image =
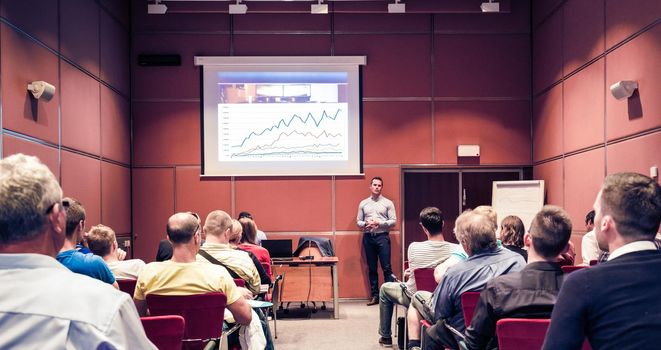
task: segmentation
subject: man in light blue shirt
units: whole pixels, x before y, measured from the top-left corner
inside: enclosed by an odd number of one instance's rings
[[[371,298],[367,305],[376,305],[380,303],[378,298],[379,292],[377,262],[380,260],[385,282],[393,282],[390,254],[391,254],[391,247],[389,235],[389,230],[396,225],[396,214],[393,202],[381,195],[383,184],[383,180],[379,177],[373,177],[370,183],[371,196],[360,202],[357,217],[357,226],[364,231],[363,240],[363,246],[365,250],[369,273]]]
[[[146,336],[130,295],[114,289],[107,284],[83,275],[72,273],[53,258],[63,246],[65,232],[66,208],[62,200],[62,191],[53,174],[37,158],[18,154],[0,160],[0,239],[0,330],[0,349],[156,349]]]

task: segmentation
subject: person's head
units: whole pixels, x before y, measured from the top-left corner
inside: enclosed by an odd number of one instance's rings
[[[538,256],[550,261],[554,261],[557,256],[564,251],[568,244],[572,230],[572,223],[567,213],[560,207],[550,205],[546,205],[536,214],[532,221],[526,241],[531,249],[535,251]]]
[[[240,244],[242,236],[243,229],[241,223],[237,220],[233,219],[229,241],[232,244]]]
[[[373,177],[370,182],[370,188],[371,194],[376,196],[380,195],[383,187],[383,182],[382,178],[377,176],[378,177]]]
[[[524,247],[524,240],[525,228],[523,223],[520,218],[516,216],[511,215],[506,217],[505,217],[501,223],[500,234],[502,242],[505,245],[520,247]]]
[[[62,201],[69,204],[68,205],[66,223],[66,239],[74,243],[78,243],[82,240],[85,227],[86,213],[84,208],[82,204],[77,200],[73,198],[69,197],[65,197]]]
[[[594,227],[595,210],[592,210],[588,212],[585,217],[585,221],[586,231],[591,231]]]
[[[117,244],[115,232],[110,227],[100,224],[90,228],[87,237],[88,248],[89,248],[91,252],[98,256],[105,257],[111,254],[114,254],[117,248]]]
[[[254,221],[253,217],[250,212],[245,211],[241,211],[238,216],[238,219],[246,218],[253,219]]]
[[[442,234],[443,224],[443,215],[440,209],[433,207],[426,207],[420,212],[419,217],[419,221],[421,226],[428,232],[430,236],[437,236],[438,234]]]
[[[482,205],[473,209],[473,211],[475,211],[488,217],[494,228],[494,232],[498,227],[498,223],[497,214],[495,210],[492,206]]]
[[[190,212],[179,212],[170,217],[166,226],[167,237],[174,247],[178,245],[196,243],[194,244],[199,245],[201,238],[201,226],[199,217],[197,214]]]
[[[207,238],[210,239],[213,237],[221,243],[228,243],[229,241],[231,228],[232,224],[232,220],[229,214],[221,210],[216,210],[209,213],[205,221],[203,230],[206,232]]]
[[[619,246],[631,242],[645,240],[653,241],[661,220],[661,189],[658,183],[649,177],[635,173],[616,173],[606,177],[594,204],[595,216],[595,229],[599,246],[603,250],[608,250],[610,244],[615,243]],[[616,243],[617,240],[624,244]]]
[[[43,234],[45,239],[49,239],[51,248],[47,253],[53,255],[59,251],[64,241],[64,231],[66,216],[65,208],[62,202],[62,191],[55,177],[50,170],[35,157],[21,154],[15,154],[0,160],[0,214],[0,248],[4,249],[15,245],[40,239]],[[28,247],[32,244],[24,244]]]
[[[255,222],[251,219],[247,218],[243,218],[238,220],[242,227],[241,243],[255,244],[257,232],[257,228]]]
[[[462,245],[469,256],[482,252],[495,249],[497,248],[497,242],[495,234],[495,228],[490,218],[485,214],[475,210],[471,210],[460,214],[455,223],[455,234],[457,239]]]

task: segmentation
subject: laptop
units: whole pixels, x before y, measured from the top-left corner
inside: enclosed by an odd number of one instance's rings
[[[271,258],[274,261],[289,261],[293,260],[292,251],[292,239],[268,239],[266,240],[262,240],[261,243],[262,247],[268,250]]]

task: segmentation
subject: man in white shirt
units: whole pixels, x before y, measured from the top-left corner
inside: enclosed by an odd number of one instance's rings
[[[586,229],[587,233],[583,236],[581,246],[581,251],[582,261],[581,265],[588,266],[591,260],[597,260],[602,251],[599,249],[596,238],[596,234],[594,228],[594,222],[595,212],[596,211],[592,210],[586,214],[585,221]]]
[[[107,226],[99,224],[91,228],[87,236],[87,240],[88,246],[92,253],[102,257],[114,275],[116,279],[136,279],[146,264],[140,259],[119,260],[117,253],[118,245],[114,230]]]
[[[146,337],[135,307],[128,294],[118,291],[110,285],[84,275],[73,273],[54,259],[64,243],[66,210],[62,202],[62,191],[54,175],[35,157],[18,154],[0,160],[0,239],[0,330],[0,348],[49,349],[157,349]]]

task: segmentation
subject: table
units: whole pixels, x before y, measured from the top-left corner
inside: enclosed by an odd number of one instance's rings
[[[303,260],[297,257],[287,261],[272,261],[272,267],[274,275],[278,275],[283,274],[283,278],[280,293],[280,302],[333,301],[333,315],[335,319],[339,319],[339,298],[337,269],[338,257],[316,257],[312,260]]]

